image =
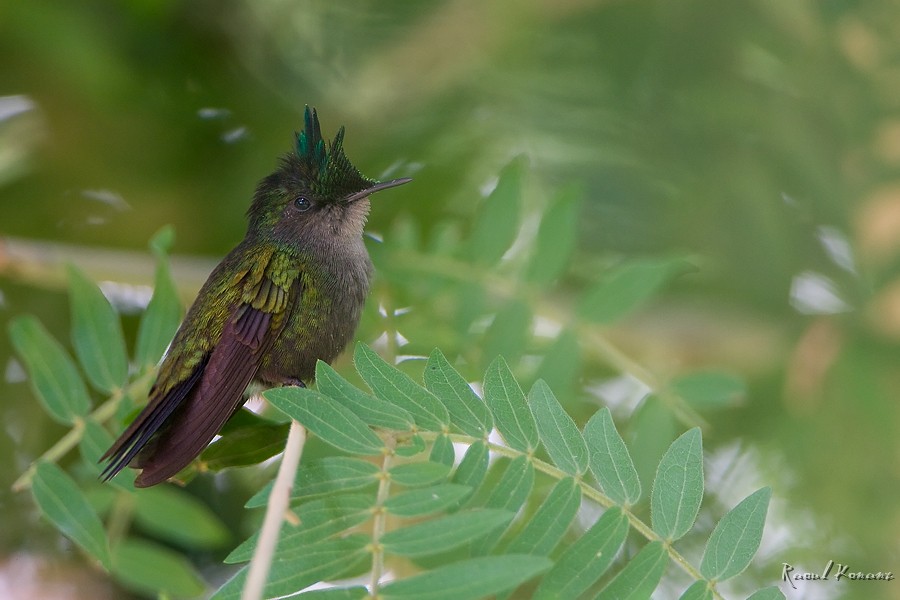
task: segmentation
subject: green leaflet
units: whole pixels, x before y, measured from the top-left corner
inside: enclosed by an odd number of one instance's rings
[[[324,441],[339,449],[353,454],[370,455],[381,455],[385,449],[382,441],[366,424],[349,409],[314,390],[297,387],[283,387],[266,390],[263,395],[270,403],[291,418],[298,421]]]
[[[515,158],[501,170],[496,187],[484,201],[474,222],[472,233],[469,242],[469,253],[473,261],[487,265],[496,264],[512,244],[518,232],[522,181],[525,163],[524,157],[520,156]]]
[[[583,192],[578,186],[570,185],[558,193],[542,216],[530,262],[526,274],[528,280],[537,285],[547,286],[563,274],[569,263],[569,259],[577,243],[578,219]]]
[[[660,581],[665,570],[668,560],[668,555],[662,543],[657,541],[647,544],[629,562],[601,591],[596,597],[597,600],[617,600],[625,597],[631,600],[649,600]]]
[[[231,535],[227,527],[211,509],[193,496],[174,486],[157,486],[151,488],[140,490],[135,494],[134,519],[143,531],[150,533],[155,537],[172,543],[187,549],[212,549],[219,548],[231,541]]]
[[[452,483],[445,483],[430,487],[410,490],[391,497],[384,504],[385,509],[394,516],[409,517],[421,516],[441,511],[457,504],[471,493],[473,487]]]
[[[378,398],[402,408],[411,414],[420,428],[430,431],[440,432],[449,428],[449,414],[446,407],[429,392],[417,384],[407,375],[387,363],[372,350],[363,344],[358,343],[354,352],[354,362],[359,373]]]
[[[409,578],[392,582],[382,587],[380,596],[385,600],[476,600],[487,597],[506,589],[513,588],[551,567],[552,563],[548,558],[525,555],[505,555],[503,556],[488,556],[465,560],[440,567]]]
[[[264,598],[269,598],[289,595],[320,581],[336,579],[356,571],[370,561],[370,555],[367,549],[367,544],[371,543],[371,537],[360,534],[354,534],[343,538],[327,540],[313,544],[304,545],[292,552],[277,555],[271,566],[264,593]],[[244,567],[218,590],[211,598],[217,600],[238,600],[241,596],[246,579],[248,568]]]
[[[439,350],[435,349],[431,354],[425,368],[424,381],[426,388],[433,394],[447,407],[453,425],[464,433],[477,438],[487,436],[493,426],[493,420],[490,411],[481,399],[474,392],[463,377],[456,371]]]
[[[412,487],[419,486],[431,485],[445,479],[450,473],[451,467],[445,464],[428,461],[397,465],[388,470],[392,481],[400,485]]]
[[[668,258],[637,260],[624,263],[609,270],[600,281],[584,294],[579,311],[584,318],[601,323],[612,323],[639,307],[651,297],[670,280],[684,273],[694,269],[692,264],[680,257]]]
[[[34,498],[43,515],[62,533],[108,568],[112,562],[105,530],[99,518],[75,482],[55,464],[41,461],[37,465],[31,489]]]
[[[755,492],[743,500],[723,517],[717,524],[710,537],[700,565],[700,570],[704,577],[720,581],[728,579],[737,575],[748,567],[760,544],[769,502],[771,498],[771,488],[765,487]]]
[[[440,518],[427,521],[388,532],[380,540],[388,552],[399,555],[412,557],[423,556],[440,553],[460,546],[497,528],[507,525],[515,515],[513,512],[493,509],[476,509],[467,511],[462,511]]]
[[[206,586],[191,564],[181,555],[162,546],[133,538],[127,538],[116,546],[111,570],[116,579],[125,587],[140,594],[156,596],[195,597],[203,593]]]
[[[608,408],[604,407],[592,416],[584,428],[584,437],[590,449],[590,457],[591,469],[605,494],[617,504],[629,506],[635,504],[641,497],[641,487],[637,472],[623,440],[616,429]]]
[[[484,387],[485,401],[493,414],[495,425],[509,446],[521,452],[532,453],[539,445],[539,436],[536,423],[523,392],[504,359],[498,356],[489,366],[484,379]]]
[[[374,494],[339,494],[305,502],[294,510],[300,522],[297,526],[286,521],[282,523],[277,550],[278,554],[292,555],[304,547],[333,537],[351,528],[362,524],[372,517],[375,500]],[[249,561],[258,543],[258,532],[246,540],[231,552],[224,562],[235,563]]]
[[[713,596],[712,592],[709,588],[709,584],[705,581],[701,580],[697,580],[683,592],[679,599],[680,600],[712,600]]]
[[[120,320],[118,315],[97,285],[71,264],[68,268],[69,282],[69,292],[72,326],[71,337],[77,355],[91,384],[99,391],[109,394],[124,386],[128,373],[128,359]]]
[[[548,556],[562,539],[575,517],[581,502],[581,490],[573,478],[568,477],[559,481],[552,489],[538,509],[528,520],[524,527],[505,549],[506,553],[522,553],[541,556]]]
[[[701,434],[699,428],[693,428],[682,435],[670,446],[660,462],[651,495],[651,517],[653,528],[660,536],[667,540],[677,540],[686,534],[694,524],[702,500],[704,489],[702,446]]]
[[[432,462],[440,463],[452,468],[455,461],[455,450],[452,442],[447,435],[440,435],[435,439],[429,458]]]
[[[304,464],[298,469],[292,491],[292,499],[312,498],[317,496],[334,494],[340,492],[358,490],[373,486],[377,483],[380,469],[375,465],[360,459],[348,457],[327,457]],[[245,508],[253,508],[265,505],[273,483],[269,483],[246,503]]]
[[[540,585],[534,595],[534,600],[565,600],[577,597],[595,583],[611,565],[629,530],[628,521],[620,508],[616,507],[605,512],[592,527],[574,542],[562,553],[548,573],[544,576]]]
[[[538,380],[534,385],[528,395],[528,404],[535,419],[540,437],[552,461],[563,471],[574,476],[580,476],[587,471],[589,460],[588,448],[583,437],[572,419],[561,406],[553,393],[544,381]]]
[[[318,391],[350,410],[368,425],[396,431],[409,431],[413,429],[415,423],[412,416],[405,410],[393,404],[379,399],[367,394],[343,378],[331,367],[323,361],[318,361],[316,365],[316,383]]]
[[[24,316],[13,319],[8,326],[13,347],[25,365],[31,386],[39,400],[49,415],[56,421],[63,424],[72,425],[76,418],[86,416],[92,407],[86,386],[70,356],[34,316]]]
[[[159,230],[149,244],[157,258],[153,295],[140,321],[134,355],[135,361],[139,368],[150,368],[158,363],[175,333],[181,321],[183,309],[172,276],[167,252],[173,240],[173,229],[169,226]]]

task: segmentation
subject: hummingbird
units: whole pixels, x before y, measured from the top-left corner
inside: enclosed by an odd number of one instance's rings
[[[129,464],[142,469],[134,485],[146,488],[169,479],[194,460],[245,401],[243,392],[253,380],[267,386],[288,385],[303,386],[314,379],[316,360],[331,362],[349,343],[359,322],[374,268],[361,238],[370,208],[370,194],[410,182],[409,177],[381,182],[364,177],[343,153],[343,126],[329,144],[323,139],[316,110],[305,107],[303,131],[297,134],[294,150],[282,156],[278,168],[259,182],[247,213],[248,227],[245,237],[212,271],[180,326],[160,366],[146,406],[100,459],[108,462],[100,477],[108,481]]]

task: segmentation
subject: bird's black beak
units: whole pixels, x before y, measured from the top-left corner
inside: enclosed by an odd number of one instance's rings
[[[349,196],[344,201],[349,204],[359,200],[379,191],[401,185],[413,180],[410,178],[400,178],[384,182],[380,182],[372,186],[355,193]]]

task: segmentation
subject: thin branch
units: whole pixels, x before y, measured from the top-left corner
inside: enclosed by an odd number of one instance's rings
[[[380,580],[384,572],[384,552],[380,540],[385,531],[387,514],[384,505],[389,496],[390,488],[390,477],[388,472],[391,466],[395,438],[391,436],[385,440],[387,449],[382,462],[382,466],[374,513],[372,533],[372,565],[369,596],[377,599]]]
[[[79,419],[73,424],[73,428],[40,456],[38,460],[34,461],[12,485],[12,490],[16,492],[23,491],[29,488],[35,473],[38,461],[56,462],[81,441],[85,428],[84,419]],[[88,418],[102,424],[115,414],[123,397],[146,393],[146,389],[156,374],[156,369],[150,369],[131,382],[126,387],[117,390],[102,404],[91,413]]]
[[[261,600],[269,572],[274,556],[282,523],[289,507],[290,496],[306,437],[304,428],[298,421],[292,421],[281,463],[267,503],[267,507],[257,546],[250,563],[247,577],[242,595],[242,600]]]

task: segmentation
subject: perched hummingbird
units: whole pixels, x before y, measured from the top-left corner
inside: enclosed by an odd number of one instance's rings
[[[283,156],[279,168],[259,183],[248,213],[249,225],[245,238],[213,270],[172,341],[149,395],[148,404],[100,460],[110,460],[101,475],[108,480],[133,461],[142,470],[134,485],[145,488],[169,479],[198,456],[230,417],[244,402],[244,389],[254,380],[270,385],[300,385],[313,379],[316,360],[332,361],[351,340],[360,319],[373,267],[361,237],[370,207],[369,194],[412,181],[407,178],[378,182],[364,177],[349,161],[343,152],[343,126],[329,145],[323,140],[316,111],[305,108],[305,129],[296,136],[296,150]]]

